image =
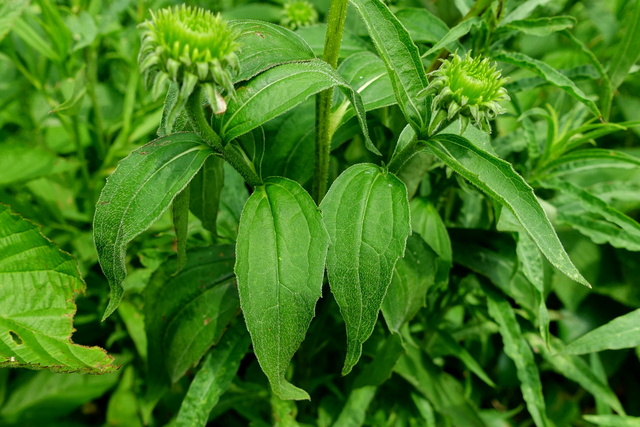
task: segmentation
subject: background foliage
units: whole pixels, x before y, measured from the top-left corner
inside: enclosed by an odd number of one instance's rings
[[[139,25],[154,10],[172,2],[7,0],[0,3],[0,360],[0,424],[28,426],[121,425],[251,425],[546,426],[640,426],[640,289],[640,232],[639,67],[640,2],[591,0],[573,1],[388,1],[389,10],[372,1],[354,0],[349,10],[336,74],[313,56],[322,54],[326,23],[300,27],[295,38],[272,25],[235,21],[245,41],[240,81],[254,77],[242,70],[263,70],[277,61],[306,60],[266,71],[246,84],[256,86],[283,76],[295,83],[271,89],[292,104],[264,109],[275,96],[250,105],[243,114],[221,119],[223,139],[248,151],[263,177],[276,176],[254,193],[238,173],[199,146],[194,134],[163,136],[163,99],[153,100],[138,71]],[[490,136],[470,126],[461,138],[445,135],[429,142],[429,151],[417,154],[398,172],[402,185],[387,174],[390,198],[404,185],[409,195],[412,231],[403,256],[394,266],[397,250],[390,250],[391,285],[382,304],[382,317],[370,319],[372,336],[347,342],[340,295],[325,285],[305,337],[291,364],[276,373],[309,394],[311,401],[286,401],[274,394],[254,355],[240,307],[234,270],[238,226],[243,207],[259,210],[258,196],[271,197],[283,188],[300,200],[297,188],[311,189],[315,105],[308,95],[336,85],[332,115],[336,119],[329,181],[342,177],[322,205],[341,207],[336,191],[372,166],[347,167],[360,162],[381,163],[369,149],[372,142],[388,164],[396,145],[410,141],[405,124],[420,128],[422,117],[409,108],[426,82],[406,74],[389,77],[387,69],[412,64],[431,71],[445,48],[490,56],[509,79],[508,113],[495,121]],[[123,217],[142,233],[116,237],[128,274],[123,282],[124,296],[113,315],[101,321],[109,302],[109,284],[98,263],[93,221],[96,208],[112,198],[141,211]],[[167,199],[193,178],[191,192],[205,173],[225,176],[214,222],[194,202],[188,217],[187,260],[176,257],[177,243]],[[127,182],[143,182],[155,159],[178,159],[185,164],[169,183],[155,176],[143,205],[100,192],[118,164],[125,171],[141,152],[155,156]],[[528,185],[533,187],[573,263],[593,288],[574,282],[549,263],[539,250],[545,226],[514,215],[503,205],[525,205]],[[258,19],[278,23],[284,18],[281,2],[224,1],[187,3],[222,12],[226,19]],[[421,57],[399,54],[384,34],[404,27]],[[387,211],[372,204],[364,220],[379,228]],[[371,142],[362,133],[353,88],[360,93]],[[327,226],[329,237],[316,230],[318,251],[338,232]],[[270,236],[259,225],[247,235],[261,243]],[[259,34],[281,38],[278,45],[261,40],[249,26],[261,25]],[[506,185],[500,177],[512,169],[525,178]],[[319,0],[313,2],[323,23],[330,3]],[[96,222],[96,243],[112,230]],[[250,238],[236,249],[250,254]],[[307,76],[323,66],[328,70],[320,77]],[[405,98],[397,96],[398,83],[407,89]],[[242,287],[243,265],[235,268]],[[350,245],[344,245],[339,257],[347,257]],[[317,265],[304,278],[319,274]]]

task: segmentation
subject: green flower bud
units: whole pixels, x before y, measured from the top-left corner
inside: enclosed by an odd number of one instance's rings
[[[496,68],[495,64],[491,66],[488,59],[472,58],[468,52],[464,57],[460,57],[456,54],[452,54],[450,59],[443,60],[440,68],[430,74],[432,78],[428,86],[425,90],[426,95],[435,95],[431,104],[432,121],[430,127],[431,133],[436,132],[443,123],[452,121],[456,116],[460,116],[462,120],[462,132],[471,120],[485,131],[490,132],[489,120],[507,111],[498,102],[511,99],[503,86],[507,81]],[[445,111],[446,115],[437,113]]]
[[[183,6],[163,9],[151,14],[152,19],[144,22],[140,26],[143,30],[139,62],[141,71],[151,84],[154,96],[160,95],[168,80],[178,84],[178,98],[172,109],[174,119],[196,87],[200,85],[206,93],[215,113],[223,113],[226,109],[226,103],[220,92],[234,96],[233,77],[238,70],[236,33],[230,29],[221,17],[203,9]]]
[[[281,21],[281,25],[289,28],[295,30],[301,27],[312,25],[318,22],[318,14],[315,8],[309,1],[303,0],[289,0],[284,5],[284,15]]]

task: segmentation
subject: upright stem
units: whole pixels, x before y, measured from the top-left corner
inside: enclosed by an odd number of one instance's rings
[[[320,203],[327,191],[331,140],[330,117],[332,102],[333,88],[320,92],[316,99],[316,131],[315,164],[313,187],[313,195],[316,203]],[[328,15],[328,20],[323,59],[333,67],[337,67],[342,36],[347,12],[348,0],[332,0]]]
[[[240,173],[248,184],[254,187],[262,184],[262,180],[255,170],[253,165],[240,148],[231,144],[224,146],[220,137],[211,127],[205,116],[201,101],[202,89],[197,87],[186,101],[185,110],[194,129],[198,135],[214,148],[224,159]]]

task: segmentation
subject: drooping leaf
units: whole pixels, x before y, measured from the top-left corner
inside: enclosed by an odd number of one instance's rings
[[[536,177],[543,178],[549,175],[552,177],[558,177],[577,172],[593,171],[595,174],[597,169],[606,168],[617,168],[632,169],[640,167],[640,159],[625,153],[619,151],[594,148],[578,150],[567,153],[556,159],[547,163],[536,172]]]
[[[556,16],[552,17],[546,17],[512,21],[507,24],[500,27],[500,30],[515,30],[525,34],[532,35],[540,37],[544,37],[556,32],[571,28],[575,25],[576,19],[570,16]]]
[[[407,241],[407,245],[404,257],[398,260],[394,268],[392,279],[382,305],[382,312],[388,327],[393,332],[397,332],[407,322],[412,319],[419,310],[426,305],[426,295],[429,288],[434,284],[438,257],[425,241],[417,234],[413,234]]]
[[[577,100],[585,105],[596,117],[600,117],[601,114],[596,104],[584,94],[582,90],[576,86],[574,82],[552,67],[541,61],[530,57],[520,52],[512,52],[502,51],[494,56],[494,60],[505,62],[522,68],[528,70],[541,77],[551,84],[561,89]]]
[[[569,344],[564,348],[564,352],[570,354],[582,354],[601,351],[634,347],[640,345],[640,308],[627,314],[616,318],[604,325],[582,336]]]
[[[115,371],[119,366],[112,365],[113,359],[100,347],[88,347],[75,344],[70,340],[73,330],[73,316],[76,310],[75,296],[84,291],[85,286],[74,258],[62,251],[42,234],[38,226],[11,212],[8,206],[0,204],[0,367],[22,367],[32,369],[48,369],[54,372],[76,372],[100,374]]]
[[[230,102],[227,111],[218,118],[221,138],[228,142],[237,137],[244,134],[300,104],[311,96],[326,89],[336,86],[343,91],[350,100],[355,109],[366,140],[371,144],[368,135],[363,103],[359,95],[340,75],[325,62],[320,60],[309,60],[311,61],[279,65],[258,75],[237,89],[236,100]]]
[[[520,222],[542,252],[553,265],[570,278],[590,288],[590,286],[573,264],[563,247],[557,235],[532,189],[522,177],[515,172],[510,164],[480,149],[461,136],[450,134],[440,134],[425,143],[443,162],[494,199],[509,209]]]
[[[201,141],[197,135],[190,133],[182,133],[162,137],[134,151],[121,162],[107,181],[96,206],[94,221],[94,238],[100,264],[111,288],[111,299],[103,317],[108,317],[117,307],[123,295],[122,282],[126,275],[125,257],[127,244],[138,235],[150,227],[169,206],[177,194],[184,189],[203,164],[208,156],[213,153],[212,149]]]
[[[547,417],[540,375],[531,349],[523,336],[513,309],[507,300],[496,292],[486,289],[489,313],[498,325],[503,341],[505,354],[515,363],[518,377],[524,400],[536,426],[541,427],[552,426]]]
[[[428,126],[428,111],[424,99],[418,96],[419,92],[426,87],[428,83],[418,50],[406,29],[382,1],[378,0],[351,0],[363,20],[380,56],[384,62],[395,93],[398,104],[405,117],[418,134]]]
[[[182,403],[175,423],[175,427],[203,427],[207,424],[210,410],[218,403],[221,396],[228,388],[236,374],[240,364],[248,349],[250,342],[250,337],[241,321],[235,323],[223,336],[220,342],[213,348],[208,353],[195,376]]]
[[[254,351],[263,370],[267,376],[274,392],[281,398],[287,400],[309,399],[308,394],[287,381],[285,375],[289,362],[303,340],[314,313],[315,304],[321,295],[321,291],[326,253],[329,240],[319,212],[310,195],[296,182],[283,178],[273,177],[265,180],[264,185],[256,188],[245,205],[240,222],[236,249],[237,257],[235,266],[243,314],[252,339]]]
[[[237,40],[241,47],[238,56],[240,73],[234,78],[234,83],[249,79],[261,72],[276,65],[291,62],[309,60],[315,58],[313,51],[301,37],[288,29],[268,22],[249,19],[229,21],[229,28],[239,33]]]
[[[407,239],[411,231],[408,201],[404,184],[395,176],[373,164],[357,164],[344,171],[332,185],[320,206],[331,242],[327,258],[327,270],[331,290],[340,308],[347,330],[347,353],[342,375],[347,374],[360,358],[362,345],[372,333],[397,260],[403,255]]]
[[[145,308],[145,322],[148,336],[149,378],[159,383],[177,382],[187,370],[196,364],[212,345],[219,340],[228,324],[239,312],[239,302],[233,275],[234,247],[229,245],[194,248],[188,252],[187,262],[179,273],[175,274],[178,261],[174,258],[169,259],[152,276],[144,292]]]

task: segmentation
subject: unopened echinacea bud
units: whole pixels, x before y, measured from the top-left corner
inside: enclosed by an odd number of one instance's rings
[[[430,74],[431,80],[425,91],[425,96],[434,95],[431,105],[432,121],[430,127],[431,132],[437,131],[442,123],[450,122],[458,115],[462,118],[462,132],[471,120],[487,132],[492,132],[488,121],[507,111],[498,102],[510,100],[506,90],[503,86],[507,81],[496,68],[495,64],[491,65],[487,58],[472,58],[468,52],[463,58],[453,53],[450,59],[443,60],[440,68]]]
[[[178,85],[178,99],[173,109],[180,110],[197,85],[201,85],[207,95],[215,113],[223,113],[226,109],[226,103],[220,92],[234,96],[233,77],[238,70],[236,33],[230,29],[221,17],[203,9],[182,5],[151,12],[152,19],[139,25],[143,30],[139,62],[141,71],[152,84],[152,91],[155,97],[163,91],[167,81],[172,81]]]
[[[284,5],[283,16],[281,20],[281,25],[282,25],[293,30],[303,27],[312,25],[318,23],[318,14],[312,3],[306,0],[289,0]]]

